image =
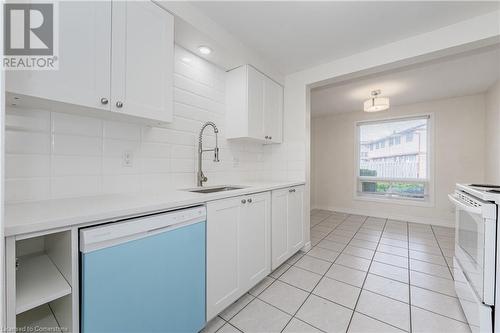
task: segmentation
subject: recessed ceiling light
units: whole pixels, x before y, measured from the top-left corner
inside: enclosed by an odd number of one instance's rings
[[[206,55],[210,54],[212,51],[212,49],[207,46],[199,46],[198,49],[201,54]]]
[[[186,63],[191,63],[192,59],[188,57],[183,57],[181,60]]]

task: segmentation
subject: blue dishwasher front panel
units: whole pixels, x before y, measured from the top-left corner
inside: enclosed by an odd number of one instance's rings
[[[87,253],[82,253],[81,264],[81,333],[114,332],[118,333],[129,332],[159,332],[170,333],[185,332],[194,333],[202,329],[205,323],[205,221]]]

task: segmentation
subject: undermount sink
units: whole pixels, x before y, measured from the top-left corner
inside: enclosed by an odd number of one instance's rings
[[[242,186],[229,186],[223,185],[225,186],[213,186],[204,188],[188,189],[186,191],[197,193],[210,193],[228,191],[246,188]]]

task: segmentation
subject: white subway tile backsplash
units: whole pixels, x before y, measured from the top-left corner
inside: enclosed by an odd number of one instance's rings
[[[125,165],[123,160],[123,156],[104,156],[102,159],[102,175],[109,175],[132,174],[140,174],[142,170],[141,167],[142,166],[137,156],[132,155],[131,159],[132,165]]]
[[[25,178],[21,179],[5,179],[5,198],[6,202],[27,201],[35,201],[50,198],[50,178]]]
[[[139,141],[120,140],[116,139],[103,139],[103,154],[110,156],[123,156],[123,153],[128,152],[132,153],[135,156],[139,155],[140,150],[141,146],[141,142]]]
[[[6,110],[5,121],[7,129],[14,129],[32,131],[41,131],[46,132],[50,131],[50,112],[41,110],[25,109],[18,109],[7,107]]]
[[[70,114],[58,113],[52,113],[52,129],[53,133],[62,134],[66,134],[88,136],[99,137],[102,132],[102,121],[98,119],[94,118],[78,116]]]
[[[172,161],[168,158],[154,158],[144,157],[146,158],[142,158],[142,172],[146,175],[150,174],[163,173],[169,173],[171,170],[170,161]],[[153,177],[154,179],[154,175],[152,175]]]
[[[193,159],[171,159],[171,171],[175,173],[194,173],[195,169],[195,160]]]
[[[78,136],[62,134],[53,134],[53,153],[59,155],[101,155],[102,151],[102,139],[99,137],[82,136]]]
[[[53,177],[51,181],[51,187],[52,197],[56,198],[75,197],[93,195],[101,193],[101,175],[94,176],[74,175],[73,176],[57,177]]]
[[[141,138],[141,127],[140,125],[122,122],[105,121],[104,124],[103,137],[107,139],[111,138],[112,139],[118,139],[135,141],[139,141]]]
[[[141,156],[146,157],[166,158],[170,158],[171,154],[171,147],[169,144],[157,143],[150,143],[144,142],[142,143],[141,152]]]
[[[5,149],[6,153],[19,154],[49,154],[51,145],[51,137],[49,133],[39,132],[30,132],[11,130],[7,130],[5,133]]]
[[[142,175],[134,174],[128,175],[104,175],[102,179],[103,193],[137,193],[141,191],[142,183]]]
[[[261,176],[269,177],[276,174],[281,177],[287,177],[287,155],[295,156],[293,160],[298,161],[303,155],[300,144],[276,148],[263,146],[257,143],[245,143],[225,140],[225,109],[224,105],[225,71],[177,46],[175,51],[174,106],[174,118],[168,128],[154,128],[147,125],[31,109],[8,108],[6,119],[6,202],[16,202],[111,193],[157,192],[162,190],[192,187],[196,185],[196,168],[199,130],[205,121],[214,121],[219,129],[220,163],[213,163],[213,152],[203,153],[204,170],[209,179],[208,184],[235,183],[246,180],[253,180]],[[204,133],[204,146],[207,150],[215,145],[215,137],[211,128],[207,128]],[[124,165],[124,152],[131,155],[131,166]],[[294,170],[300,168],[300,162],[291,162],[290,167]],[[193,60],[189,64],[182,61],[182,57],[189,57]]]
[[[7,179],[22,178],[45,177],[50,177],[50,155],[41,155],[33,154],[19,155],[7,154],[5,161],[5,176]]]
[[[52,155],[52,176],[57,177],[64,176],[87,175],[100,175],[101,171],[101,160],[100,156],[92,156],[70,155]]]

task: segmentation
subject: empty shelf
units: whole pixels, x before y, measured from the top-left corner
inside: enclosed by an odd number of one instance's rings
[[[28,256],[19,258],[19,266],[16,275],[16,315],[71,293],[71,287],[57,268],[46,254],[41,254],[34,256]]]
[[[35,332],[34,328],[38,328],[40,331],[55,332],[61,332],[57,321],[53,313],[48,305],[44,303],[44,305],[38,307],[31,310],[18,315],[16,319],[17,323],[16,325],[19,331],[31,332],[31,331]]]

